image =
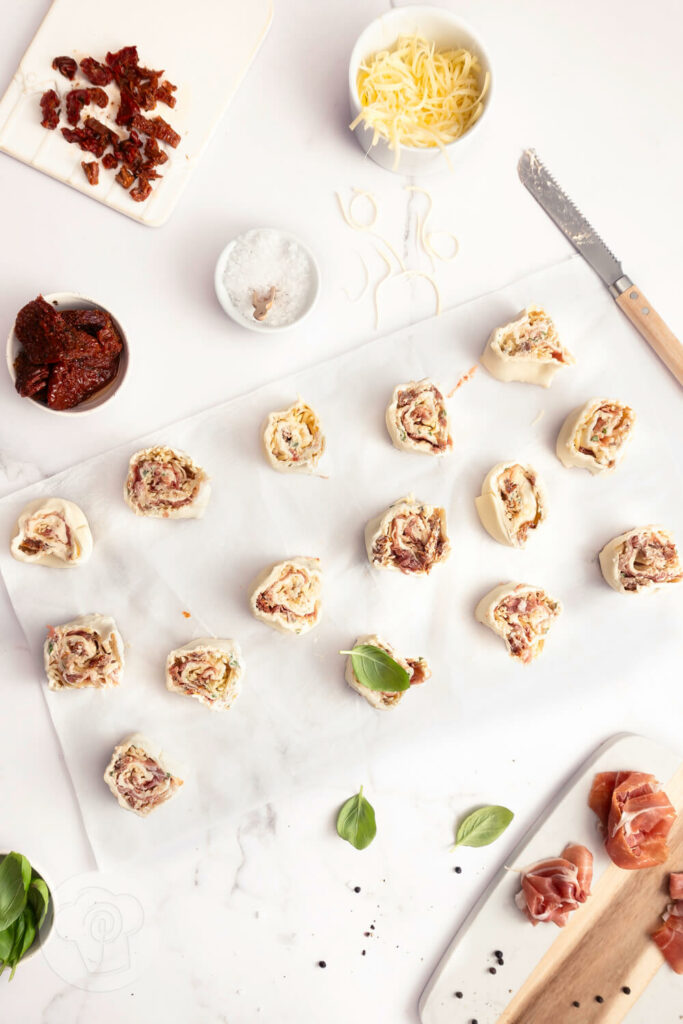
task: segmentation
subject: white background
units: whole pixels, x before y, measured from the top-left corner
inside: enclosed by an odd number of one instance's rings
[[[120,399],[95,416],[71,421],[48,416],[13,395],[8,379],[3,379],[0,434],[5,492],[184,415],[366,341],[375,330],[370,302],[349,305],[341,289],[359,284],[356,251],[366,244],[341,223],[332,192],[356,186],[372,190],[381,200],[381,227],[414,258],[414,222],[402,181],[365,160],[346,129],[346,61],[355,37],[370,18],[388,7],[373,0],[281,1],[269,36],[170,222],[160,230],[144,229],[17,163],[3,158],[0,197],[5,254],[0,313],[8,331],[18,308],[39,291],[75,290],[110,306],[127,328],[133,350],[130,382]],[[88,995],[66,983],[37,956],[1,994],[3,1019],[62,1024],[97,1014],[100,1020],[289,1021],[383,1020],[415,1024],[417,996],[455,926],[482,884],[560,781],[600,739],[622,729],[640,730],[679,746],[680,718],[668,715],[666,701],[630,705],[598,693],[577,703],[575,718],[557,725],[549,713],[547,734],[529,741],[520,722],[498,722],[492,707],[490,738],[465,773],[449,774],[448,760],[425,745],[424,757],[390,773],[364,763],[343,790],[312,781],[307,798],[276,802],[193,846],[181,845],[149,870],[132,872],[125,884],[145,906],[147,934],[155,935],[149,961],[137,977],[109,995]],[[683,332],[679,298],[683,247],[680,41],[683,13],[673,0],[643,7],[633,1],[561,4],[480,0],[456,5],[483,35],[491,50],[497,89],[487,131],[453,174],[427,180],[439,221],[459,236],[462,254],[439,277],[446,306],[483,294],[569,255],[570,249],[517,182],[514,166],[522,147],[534,145],[679,337]],[[0,846],[19,848],[41,864],[54,885],[92,867],[76,804],[19,629],[3,594],[3,748],[0,757]],[[225,318],[211,291],[213,263],[229,237],[253,224],[273,224],[296,232],[316,250],[325,281],[318,309],[302,327],[270,341],[242,332]],[[498,848],[458,855],[464,874],[455,876],[447,847],[455,817],[475,802],[504,801],[518,812],[513,828]],[[381,828],[373,847],[359,855],[333,835],[335,807],[362,781],[371,789]],[[8,80],[46,8],[43,2],[10,3],[1,42],[3,77]],[[425,285],[400,283],[387,298],[382,332],[432,314],[433,296]],[[633,1024],[676,1021],[682,1004],[679,981],[663,972],[631,1017]],[[650,359],[635,334],[623,358]]]

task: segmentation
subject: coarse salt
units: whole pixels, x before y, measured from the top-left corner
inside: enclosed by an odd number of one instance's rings
[[[282,327],[292,324],[304,315],[311,303],[315,279],[315,271],[308,253],[295,239],[274,229],[252,229],[236,239],[227,257],[223,277],[223,284],[233,306],[244,319],[270,327]],[[267,295],[274,288],[273,302],[263,319],[256,321],[254,300]]]

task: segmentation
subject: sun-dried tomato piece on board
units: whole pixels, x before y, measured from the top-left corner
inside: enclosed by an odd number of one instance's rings
[[[99,133],[90,128],[71,128],[63,127],[60,129],[64,138],[70,143],[77,144],[81,150],[91,153],[97,157],[101,157],[109,143],[108,138],[103,136]]]
[[[123,126],[128,126],[132,121],[134,116],[138,114],[140,110],[140,106],[127,88],[121,86],[120,93],[120,102],[116,117],[116,124]]]
[[[119,361],[118,357],[106,366],[100,367],[89,367],[80,361],[61,361],[54,364],[51,369],[47,392],[47,406],[53,409],[63,410],[72,408],[99,390],[116,376]]]
[[[144,153],[148,165],[155,166],[165,163],[168,159],[168,155],[160,148],[156,139],[147,137],[144,147]]]
[[[159,116],[149,119],[137,113],[132,120],[133,127],[142,133],[166,143],[176,149],[182,137],[176,132],[172,128],[164,119]]]
[[[98,185],[99,180],[99,165],[97,161],[88,162],[82,161],[81,165],[88,182],[92,186]]]
[[[125,189],[129,189],[135,180],[135,176],[124,164],[119,170],[114,179]]]
[[[139,175],[136,186],[129,193],[131,198],[136,202],[141,202],[146,200],[149,196],[152,190],[152,186],[148,178],[142,175]]]
[[[118,167],[119,161],[118,157],[113,153],[106,153],[102,158],[102,166],[107,169],[113,169]]]
[[[110,84],[114,77],[112,70],[91,57],[87,57],[80,61],[80,66],[81,70],[88,81],[97,86],[106,86]]]
[[[18,313],[15,324],[15,334],[25,351],[28,359],[34,364],[53,363],[60,359],[69,348],[69,331],[60,314],[42,296],[38,297],[25,305]]]
[[[67,93],[66,100],[66,109],[67,121],[74,126],[78,124],[82,108],[87,105],[96,105],[101,108],[105,108],[109,101],[107,94],[102,88],[96,87],[90,88],[81,88],[72,90]]]
[[[124,47],[115,52],[108,52],[106,55],[106,63],[111,68],[114,75],[117,79],[125,74],[126,69],[138,66],[138,53],[136,45]]]
[[[31,362],[24,351],[20,351],[14,363],[16,377],[14,386],[21,397],[33,397],[37,395],[46,387],[50,371],[50,364],[36,364]]]
[[[156,91],[156,97],[157,101],[161,102],[172,108],[176,106],[176,98],[173,94],[177,89],[177,87],[167,80],[164,80]]]
[[[45,129],[53,130],[57,127],[59,120],[60,99],[56,91],[51,89],[43,93],[40,102],[41,111],[43,115],[41,124]]]
[[[53,59],[52,64],[52,68],[69,80],[73,80],[77,69],[77,62],[72,57],[66,56],[58,56]]]

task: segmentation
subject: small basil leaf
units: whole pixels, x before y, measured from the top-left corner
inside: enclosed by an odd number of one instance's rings
[[[0,960],[5,961],[7,960],[11,952],[14,940],[14,923],[6,929],[0,932]]]
[[[20,862],[24,891],[27,892],[31,881],[32,873],[31,865],[26,857],[17,853],[13,853],[12,856],[16,856]]]
[[[381,648],[370,644],[361,644],[354,647],[352,651],[343,651],[339,653],[350,655],[354,673],[359,682],[370,690],[384,692],[401,692],[407,690],[410,686],[410,674]]]
[[[32,909],[34,913],[36,921],[36,926],[39,930],[44,920],[47,912],[49,901],[49,891],[47,886],[42,878],[34,877],[29,888],[28,895],[28,904]]]
[[[337,820],[337,829],[338,835],[359,850],[365,849],[374,840],[376,833],[376,827],[375,812],[371,805],[363,795],[363,787],[361,786],[359,792],[347,800],[340,809]]]
[[[26,903],[26,892],[24,886],[21,862],[17,854],[9,853],[0,864],[0,931],[7,928],[21,915]]]
[[[490,805],[479,808],[467,816],[458,827],[454,846],[482,847],[493,843],[508,827],[514,816],[510,810],[500,805]]]
[[[37,932],[37,928],[33,911],[31,907],[27,905],[23,917],[25,924],[24,934],[16,958],[16,963],[23,957],[32,945],[35,939]]]

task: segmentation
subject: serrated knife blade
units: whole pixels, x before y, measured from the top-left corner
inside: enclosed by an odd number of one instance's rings
[[[547,214],[608,287],[620,308],[677,379],[683,386],[683,346],[629,278],[623,271],[621,264],[550,173],[533,149],[526,149],[518,162],[518,173],[521,181]]]

